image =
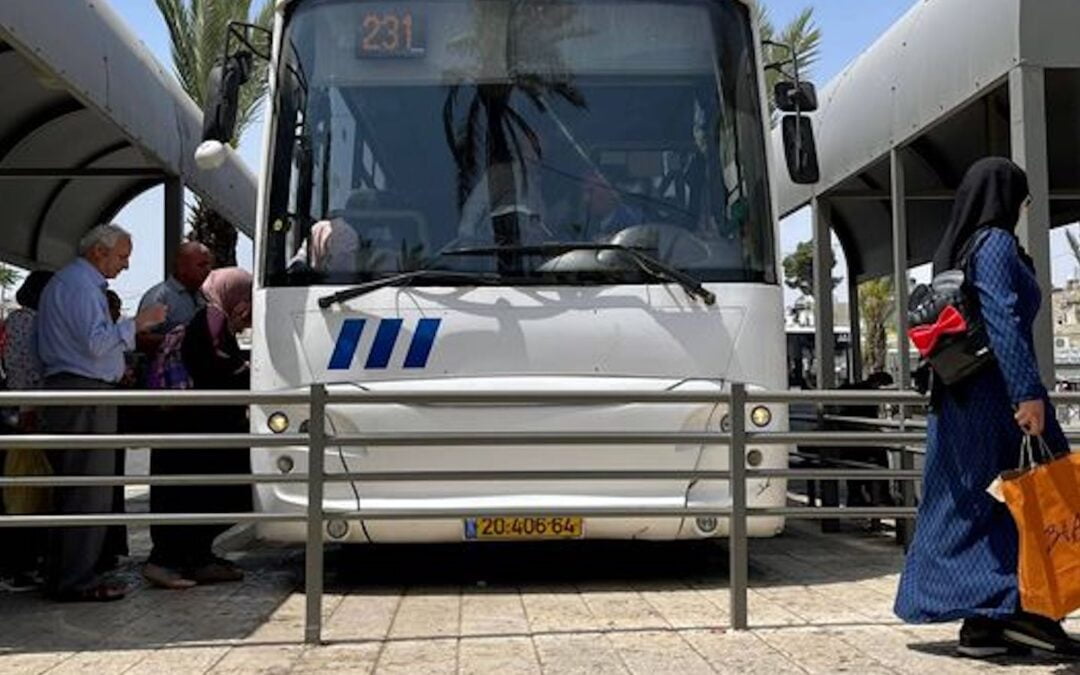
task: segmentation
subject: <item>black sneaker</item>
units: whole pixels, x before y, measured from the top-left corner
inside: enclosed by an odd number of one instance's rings
[[[988,658],[1007,655],[1026,655],[1030,653],[1030,649],[1025,645],[1012,642],[1006,639],[1003,633],[1006,621],[980,617],[974,617],[964,620],[960,630],[959,643],[957,649],[959,655],[971,658]]]
[[[1044,616],[1024,612],[1020,612],[1003,622],[1001,633],[1006,640],[1013,644],[1025,646],[1056,655],[1080,658],[1080,642],[1065,632],[1060,623]]]

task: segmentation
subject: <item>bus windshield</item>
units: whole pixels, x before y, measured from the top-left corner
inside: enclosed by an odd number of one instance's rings
[[[264,263],[266,284],[276,286],[360,284],[416,269],[494,275],[507,284],[642,283],[651,279],[632,257],[608,250],[537,245],[602,242],[636,249],[701,281],[776,283],[761,104],[749,10],[737,0],[455,0],[383,2],[360,0],[306,0],[289,6],[278,66]],[[437,274],[424,274],[410,285],[445,284]]]

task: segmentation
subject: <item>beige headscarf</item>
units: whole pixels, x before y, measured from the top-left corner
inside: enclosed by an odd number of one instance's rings
[[[356,231],[343,220],[338,217],[331,220],[320,220],[312,226],[310,237],[311,242],[310,253],[311,267],[322,272],[353,272],[356,267],[356,258],[360,243]]]
[[[213,270],[203,283],[201,289],[207,300],[208,304],[220,310],[224,316],[231,320],[236,321],[238,311],[246,305],[249,310],[252,300],[252,292],[253,278],[250,272],[238,267],[228,267]],[[234,328],[242,328],[241,325]]]

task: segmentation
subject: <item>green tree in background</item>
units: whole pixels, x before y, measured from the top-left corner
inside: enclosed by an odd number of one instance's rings
[[[233,21],[250,22],[269,29],[273,20],[274,0],[262,0],[257,11],[252,13],[253,0],[154,0],[170,33],[171,51],[175,73],[184,90],[201,108],[205,103],[210,70],[223,57],[229,23]],[[191,230],[190,238],[206,244],[213,253],[216,267],[236,265],[236,250],[237,232],[230,223],[198,198],[189,219]],[[253,74],[240,91],[236,130],[230,143],[235,149],[246,129],[257,119],[259,107],[267,94],[266,63],[255,58]],[[264,37],[253,35],[252,40],[263,41]]]
[[[795,251],[784,258],[783,264],[785,284],[790,288],[797,290],[804,296],[813,297],[814,289],[813,243],[808,241],[798,243]],[[833,277],[832,282],[832,288],[836,287],[842,278]],[[832,261],[832,267],[835,268],[836,262],[835,256]]]

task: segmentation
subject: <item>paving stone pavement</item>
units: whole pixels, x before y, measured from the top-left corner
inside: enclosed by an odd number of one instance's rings
[[[325,646],[303,646],[302,551],[232,539],[244,548],[228,554],[249,571],[245,582],[173,592],[140,587],[124,601],[106,604],[57,605],[30,594],[0,595],[0,672],[37,674],[270,673],[724,673],[1080,673],[1080,667],[1033,658],[977,662],[952,657],[957,625],[918,627],[901,625],[889,611],[902,555],[890,536],[865,533],[851,523],[842,533],[822,535],[813,523],[791,522],[783,537],[751,541],[750,631],[729,630],[726,547],[723,543],[689,544],[611,543],[406,547],[327,551],[328,586],[323,609]],[[146,553],[145,531],[132,532],[136,558]],[[1070,622],[1070,628],[1080,633],[1080,622]],[[127,574],[137,583],[134,565]]]

